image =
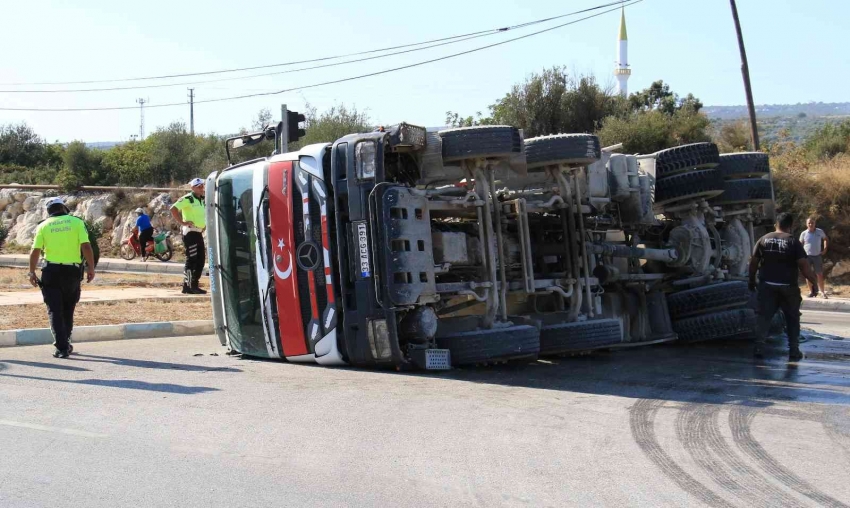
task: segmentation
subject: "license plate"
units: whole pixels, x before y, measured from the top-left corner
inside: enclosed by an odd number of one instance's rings
[[[365,223],[359,223],[357,226],[358,246],[360,262],[360,269],[361,277],[366,278],[371,276],[370,262],[369,260],[367,228]]]

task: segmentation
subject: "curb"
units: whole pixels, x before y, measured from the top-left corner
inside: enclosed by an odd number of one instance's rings
[[[801,306],[801,310],[825,311],[836,312],[846,312],[850,313],[850,301],[834,300],[826,300],[804,299]]]
[[[72,334],[72,342],[77,343],[118,340],[200,335],[214,334],[214,326],[212,320],[196,320],[192,321],[133,323],[114,325],[83,326],[75,327]],[[53,337],[50,328],[40,328],[38,329],[25,329],[0,331],[0,347],[53,344]]]

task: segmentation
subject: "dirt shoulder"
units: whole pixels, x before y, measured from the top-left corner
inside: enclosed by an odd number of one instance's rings
[[[212,320],[212,313],[210,302],[205,299],[198,301],[179,301],[147,300],[82,303],[76,307],[74,326],[101,325],[146,322],[161,322],[191,320]],[[0,330],[31,328],[49,328],[46,306],[42,304],[28,305],[4,306],[0,318]]]
[[[82,302],[77,306],[75,314],[75,326],[118,324],[142,322],[161,322],[185,320],[200,320],[213,319],[209,298],[198,298],[192,301],[181,300],[147,299],[97,302]],[[85,291],[134,288],[170,288],[179,289],[182,283],[182,276],[169,274],[99,273],[91,284],[84,284]],[[28,328],[49,328],[46,306],[42,304],[4,305],[0,314],[0,330]],[[26,269],[0,267],[0,292],[38,292],[38,288],[34,288],[26,281]],[[208,278],[201,278],[201,287],[208,289]]]

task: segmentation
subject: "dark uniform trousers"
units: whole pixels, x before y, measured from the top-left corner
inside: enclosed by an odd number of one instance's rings
[[[67,352],[69,348],[69,343],[73,327],[73,320],[75,307],[80,298],[81,275],[80,266],[52,264],[48,263],[42,271],[42,285],[41,290],[44,302],[47,306],[50,325],[55,340],[54,345],[60,351]]]
[[[202,233],[194,231],[189,231],[183,238],[186,255],[186,259],[184,267],[185,274],[184,277],[184,285],[193,288],[198,288],[200,279],[202,275],[205,262],[205,247]]]
[[[779,286],[771,285],[761,281],[758,286],[757,335],[757,344],[761,345],[765,343],[773,317],[780,308],[784,312],[789,345],[789,349],[793,352],[799,349],[800,321],[800,308],[802,300],[800,289],[796,284]]]

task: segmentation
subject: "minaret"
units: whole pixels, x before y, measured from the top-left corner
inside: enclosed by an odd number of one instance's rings
[[[621,13],[621,20],[618,39],[618,60],[615,66],[614,74],[618,82],[618,92],[623,96],[628,96],[628,87],[627,83],[631,73],[628,62],[628,44],[624,8]]]

